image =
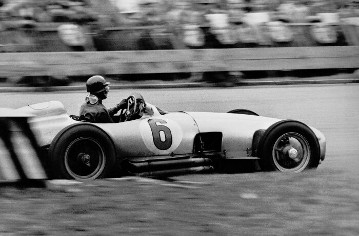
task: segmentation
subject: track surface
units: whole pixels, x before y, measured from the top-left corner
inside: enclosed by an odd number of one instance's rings
[[[270,117],[294,119],[299,120],[322,131],[327,139],[327,158],[319,168],[331,168],[357,172],[359,165],[359,85],[355,84],[341,85],[313,85],[291,86],[274,86],[223,88],[201,88],[179,89],[149,89],[135,90],[143,94],[145,100],[162,108],[169,111],[175,111],[179,110],[194,111],[226,112],[236,108],[244,108],[252,110],[261,115]],[[7,102],[2,106],[15,108],[34,103],[52,100],[60,100],[68,110],[69,114],[76,114],[87,93],[81,92],[58,92],[36,93],[0,93],[0,99]],[[123,98],[127,97],[133,90],[111,90],[105,104],[109,107],[113,106]]]

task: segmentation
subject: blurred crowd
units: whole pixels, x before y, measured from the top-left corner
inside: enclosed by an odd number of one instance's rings
[[[39,29],[56,27],[56,32],[58,38],[73,49],[88,50],[83,46],[91,34],[92,49],[101,50],[141,49],[193,48],[272,46],[344,45],[357,42],[358,31],[354,35],[351,29],[345,29],[340,25],[347,24],[353,26],[357,31],[359,23],[359,0],[354,0],[99,0],[0,0],[0,52],[5,45],[17,43],[14,35],[21,38],[19,44],[34,42],[39,35],[32,32]],[[355,37],[347,41],[344,37]],[[48,41],[55,40],[50,35]]]
[[[39,1],[33,0],[0,0],[0,19],[11,26],[16,26],[17,22],[19,27],[22,22],[28,24],[27,26],[38,23],[59,22],[66,22],[85,23],[97,20],[97,13],[93,11],[91,7],[84,0],[68,0],[64,1],[50,0],[43,0]],[[10,25],[12,21],[14,25]]]

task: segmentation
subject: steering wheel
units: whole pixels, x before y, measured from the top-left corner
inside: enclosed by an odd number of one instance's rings
[[[146,107],[146,104],[141,94],[137,93],[133,93],[135,94],[131,94],[127,99],[127,108],[125,111],[125,121],[128,121],[141,118],[144,111]]]

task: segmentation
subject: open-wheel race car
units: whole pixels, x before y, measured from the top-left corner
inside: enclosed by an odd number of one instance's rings
[[[320,131],[301,122],[293,120],[284,120],[260,116],[251,111],[243,109],[232,110],[227,113],[201,112],[188,112],[184,111],[168,112],[148,103],[146,107],[151,109],[151,115],[145,115],[138,119],[125,121],[117,123],[92,123],[80,120],[75,116],[70,116],[61,102],[57,101],[51,101],[27,106],[18,109],[35,115],[30,121],[31,127],[38,136],[38,141],[45,152],[47,166],[53,174],[52,178],[67,178],[81,180],[85,180],[126,175],[144,175],[148,176],[165,175],[172,175],[209,170],[218,170],[226,161],[235,160],[252,161],[258,163],[261,171],[300,172],[307,169],[316,168],[325,157],[326,147],[326,141],[324,136]],[[241,165],[241,161],[236,161],[236,165]],[[120,114],[129,114],[128,110]]]

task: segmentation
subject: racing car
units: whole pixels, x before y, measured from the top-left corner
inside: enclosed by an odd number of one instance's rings
[[[309,169],[315,169],[325,159],[326,145],[325,136],[318,130],[299,121],[293,120],[285,120],[261,116],[252,111],[244,109],[235,109],[225,113],[207,112],[165,111],[149,103],[145,103],[147,109],[151,109],[151,114],[145,115],[137,119],[124,119],[118,123],[92,123],[84,121],[73,115],[69,115],[61,101],[50,101],[26,106],[18,109],[35,115],[29,122],[38,139],[46,158],[47,167],[53,178],[77,179],[82,181],[117,176],[129,175],[150,176],[173,175],[203,171],[215,171],[220,169],[226,161],[235,160],[236,165],[249,161],[257,163],[261,171],[300,172]],[[130,109],[128,105],[121,114],[130,117],[137,113],[136,109]],[[134,94],[128,101],[136,101],[138,95]]]

